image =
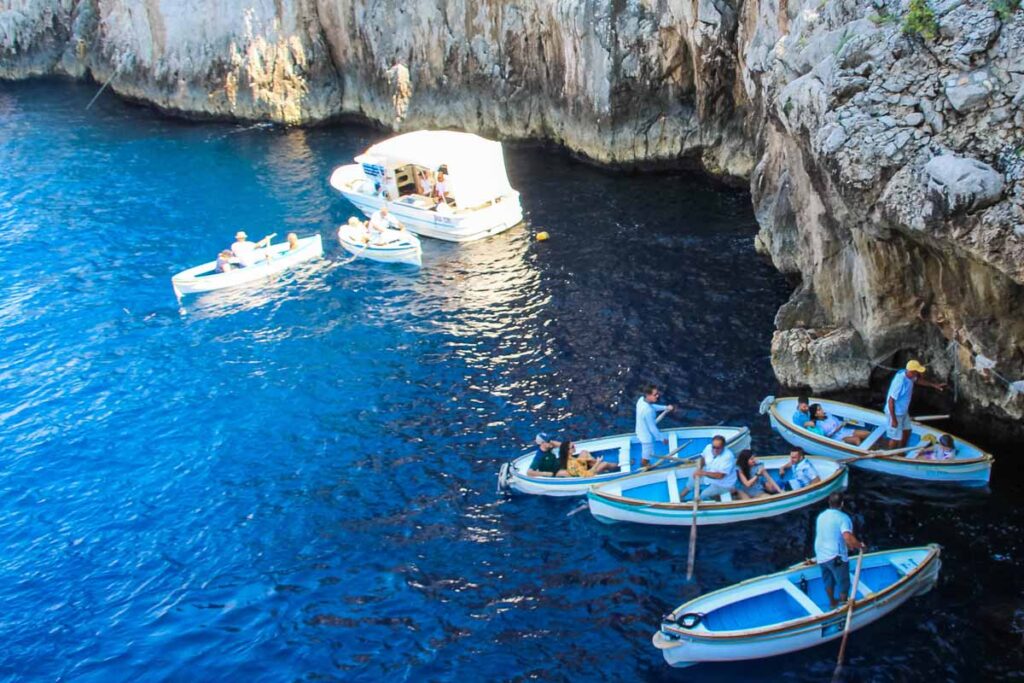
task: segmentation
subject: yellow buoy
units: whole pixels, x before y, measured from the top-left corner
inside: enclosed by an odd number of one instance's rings
[[[549,235],[547,231],[544,231],[537,233],[536,238],[537,241],[545,241],[549,239]]]

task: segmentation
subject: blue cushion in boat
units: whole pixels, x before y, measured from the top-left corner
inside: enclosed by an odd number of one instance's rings
[[[710,631],[727,631],[757,628],[808,616],[807,610],[785,591],[780,589],[768,593],[755,596],[718,608],[705,615],[703,622]]]

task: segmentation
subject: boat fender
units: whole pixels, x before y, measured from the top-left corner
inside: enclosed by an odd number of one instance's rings
[[[549,233],[545,231],[540,231],[542,232],[537,233],[536,238],[537,241],[545,241],[549,239]]]
[[[808,594],[808,581],[805,576],[801,573],[798,584],[799,588],[804,594]]]
[[[691,629],[700,624],[704,616],[702,613],[686,613],[677,617],[670,613],[662,618],[665,623],[681,626],[682,628]]]
[[[761,402],[759,406],[759,414],[763,415],[767,414],[770,409],[772,404],[775,402],[775,398],[772,394],[764,398]]]

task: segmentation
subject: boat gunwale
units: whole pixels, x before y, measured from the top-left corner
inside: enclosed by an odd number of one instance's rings
[[[533,457],[534,453],[528,452],[515,457],[510,460],[510,475],[517,479],[536,484],[558,486],[580,485],[583,481],[590,482],[585,485],[591,487],[624,479],[628,477],[648,474],[655,470],[668,470],[671,466],[656,466],[645,472],[610,472],[592,477],[533,477],[519,472],[516,468],[516,463],[529,457]],[[720,425],[714,425],[702,426],[698,425],[664,429],[664,433],[678,433],[688,430],[721,429],[725,428],[738,430],[736,436],[726,440],[727,446],[738,441],[750,433],[749,427],[739,427]],[[609,439],[631,438],[635,436],[634,432],[617,434],[589,439],[581,439],[574,442],[578,444],[585,441],[593,441]],[[654,458],[660,457],[655,454]]]
[[[794,399],[798,397],[783,397],[773,400],[770,409],[771,416],[788,429],[795,431],[802,437],[830,448],[836,448],[859,458],[870,456],[870,460],[880,460],[910,465],[923,466],[958,467],[986,462],[994,463],[994,456],[968,440],[956,436],[960,442],[969,446],[983,455],[975,458],[946,460],[926,460],[908,459],[899,455],[890,455],[884,456],[872,455],[873,451],[866,451],[845,443],[840,440],[831,440],[794,424],[779,413],[778,406],[780,401]],[[884,413],[836,400],[819,398],[817,402],[827,402],[873,413],[885,418]],[[912,420],[910,424],[928,428],[925,424]]]
[[[679,637],[679,645],[683,644],[681,639],[714,641],[769,636],[787,631],[801,630],[843,614],[849,607],[848,601],[828,612],[788,621],[771,626],[739,630],[715,632],[697,632],[663,621],[659,633],[667,630]],[[863,608],[868,608],[888,597],[898,589],[903,590],[927,568],[941,556],[941,546],[935,542],[926,545],[867,553],[865,557],[923,550],[929,551],[922,561],[914,568],[888,587],[853,602],[854,615]],[[773,574],[757,576],[699,596],[676,608],[670,614],[685,613],[684,608],[696,601],[759,581],[782,576],[803,567],[816,567],[817,564],[798,563]]]
[[[810,459],[819,459],[836,465],[835,471],[818,482],[799,489],[778,494],[743,500],[698,502],[697,510],[725,510],[742,507],[754,509],[759,505],[793,499],[797,496],[831,486],[834,480],[841,478],[848,470],[846,465],[824,456],[804,456]],[[639,499],[619,496],[601,491],[599,486],[593,486],[587,493],[588,499],[598,498],[605,502],[646,509],[678,510],[689,512],[693,511],[693,501],[667,502],[645,502]],[[618,484],[633,476],[646,476],[651,472],[643,472],[624,476],[614,482]],[[661,471],[680,470],[696,466],[687,464],[665,469]],[[763,456],[764,457],[786,457],[781,455]]]

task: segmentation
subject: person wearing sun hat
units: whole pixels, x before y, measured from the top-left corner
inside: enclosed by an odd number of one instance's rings
[[[884,410],[886,418],[886,436],[888,440],[888,448],[892,449],[905,447],[909,439],[911,432],[909,409],[914,388],[916,384],[941,390],[945,389],[945,384],[935,383],[923,378],[927,368],[917,360],[912,358],[907,364],[905,369],[898,372],[892,379],[887,395]]]
[[[238,231],[235,236],[235,241],[231,246],[231,251],[242,267],[246,267],[255,263],[258,259],[255,251],[261,247],[269,244],[271,237],[265,237],[257,243],[249,241],[247,234],[243,231]]]

